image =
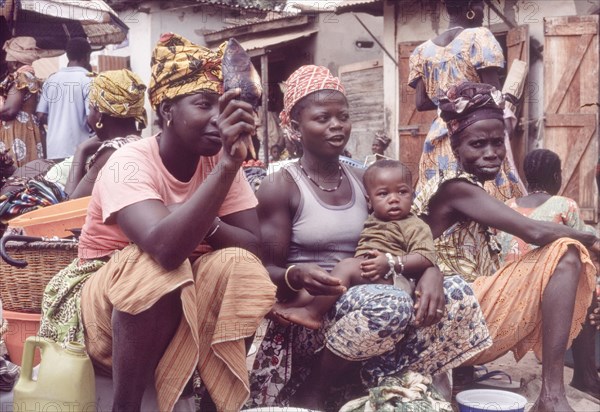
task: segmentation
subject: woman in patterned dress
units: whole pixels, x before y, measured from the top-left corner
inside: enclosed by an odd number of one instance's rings
[[[286,80],[282,125],[302,142],[303,156],[263,181],[257,193],[263,245],[263,261],[278,289],[279,300],[289,299],[303,288],[313,295],[341,295],[318,331],[271,320],[255,360],[251,377],[251,406],[295,405],[320,410],[337,410],[344,402],[362,395],[388,377],[399,376],[409,370],[426,375],[439,374],[459,365],[491,344],[478,304],[470,287],[458,277],[443,278],[437,269],[424,273],[416,284],[416,307],[407,292],[391,285],[371,284],[352,287],[345,293],[339,282],[328,273],[339,260],[353,256],[368,212],[360,171],[345,165],[339,161],[350,135],[351,126],[343,85],[325,67],[303,65]],[[405,270],[409,273],[415,265],[406,263]]]
[[[491,31],[482,25],[484,17],[484,0],[446,0],[445,3],[449,18],[449,28],[436,37],[421,44],[413,52],[410,58],[409,86],[416,88],[416,106],[418,111],[437,110],[439,101],[451,85],[465,81],[488,83],[500,90],[499,70],[505,67],[505,61],[501,47]],[[426,138],[419,164],[419,175],[416,192],[420,191],[422,186],[440,172],[456,169],[457,164],[451,148],[445,123],[439,116],[433,122]],[[506,139],[508,154],[501,170],[494,180],[485,183],[486,190],[495,197],[503,201],[524,194],[524,189],[513,162],[507,132]],[[515,118],[508,111],[505,116]]]
[[[465,82],[449,90],[447,98],[440,102],[441,114],[447,123],[451,142],[459,167],[458,171],[449,171],[428,182],[414,201],[414,211],[430,225],[435,241],[438,263],[442,272],[458,274],[471,283],[483,311],[494,344],[467,362],[472,365],[486,363],[512,351],[518,361],[531,349],[542,361],[542,390],[532,411],[573,411],[566,399],[563,377],[564,354],[568,346],[580,331],[591,303],[595,280],[595,269],[586,247],[593,253],[600,253],[600,240],[595,235],[575,230],[568,226],[526,218],[483,191],[483,182],[495,178],[505,156],[502,94],[490,85]],[[528,253],[512,263],[501,265],[498,259],[499,248],[490,227],[508,232],[540,247]],[[593,319],[600,322],[600,315],[596,314]]]
[[[37,95],[41,88],[41,81],[36,78],[34,68],[30,65],[44,54],[35,47],[35,40],[27,37],[18,37],[7,41],[4,46],[9,70],[9,75],[0,82],[0,101],[4,101],[4,105],[0,105],[0,151],[7,151],[13,158],[17,167],[21,166],[32,160],[44,157],[42,146],[42,131],[35,115],[35,111],[37,103]]]

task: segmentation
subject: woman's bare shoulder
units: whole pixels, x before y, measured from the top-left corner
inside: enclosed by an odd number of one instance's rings
[[[274,206],[279,204],[288,203],[289,199],[293,198],[295,194],[299,195],[299,191],[294,178],[293,173],[285,168],[281,168],[275,172],[267,174],[262,181],[256,193],[259,203],[263,205]]]

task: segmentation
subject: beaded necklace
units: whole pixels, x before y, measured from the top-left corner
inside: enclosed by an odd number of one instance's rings
[[[322,186],[311,177],[304,168],[300,160],[298,160],[299,167],[308,179],[321,190],[327,192],[333,192],[337,190],[341,187],[341,184],[343,179],[343,175],[341,166],[338,162],[339,180],[337,186],[333,188],[326,188]]]

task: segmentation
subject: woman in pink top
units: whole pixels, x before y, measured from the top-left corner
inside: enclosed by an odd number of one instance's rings
[[[255,197],[240,168],[248,149],[242,137],[253,132],[255,127],[251,105],[238,99],[239,89],[223,92],[221,65],[223,50],[213,51],[196,45],[179,35],[167,34],[162,36],[153,53],[149,94],[162,131],[157,135],[131,143],[116,151],[106,163],[94,188],[79,246],[79,257],[51,281],[44,296],[41,335],[58,341],[69,340],[83,341],[98,373],[112,374],[115,389],[113,411],[139,411],[143,394],[148,382],[154,381],[160,411],[171,411],[196,369],[207,390],[203,410],[238,411],[250,393],[246,365],[246,344],[275,300],[275,289],[259,259],[251,252],[260,244]]]

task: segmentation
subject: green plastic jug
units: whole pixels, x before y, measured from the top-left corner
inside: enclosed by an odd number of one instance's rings
[[[85,350],[85,346],[74,342],[69,342],[65,348],[51,340],[32,335],[25,341],[22,368],[20,377],[14,389],[14,412],[37,411],[91,412],[96,411],[95,378],[92,363]],[[36,381],[32,379],[33,365],[33,359],[35,348],[39,348],[41,353],[41,360]]]

